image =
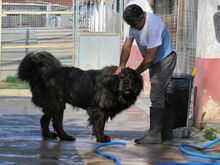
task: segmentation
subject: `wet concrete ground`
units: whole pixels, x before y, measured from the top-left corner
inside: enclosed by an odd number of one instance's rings
[[[77,138],[75,142],[69,142],[54,140],[42,139],[39,121],[42,113],[39,109],[32,105],[30,97],[8,97],[0,96],[0,164],[3,165],[81,165],[111,165],[116,164],[111,160],[107,159],[95,153],[94,150],[95,145],[97,144],[94,137],[92,137],[90,128],[87,127],[87,117],[84,110],[74,110],[69,105],[65,111],[64,124],[65,131]],[[194,131],[191,138],[185,139],[174,139],[171,141],[165,142],[162,144],[134,145],[134,139],[139,138],[149,126],[149,117],[146,110],[148,106],[142,99],[139,99],[135,106],[117,116],[113,121],[109,121],[106,126],[106,133],[112,137],[112,141],[120,141],[128,143],[125,147],[116,145],[103,148],[101,150],[120,159],[122,165],[145,165],[166,162],[210,162],[213,160],[204,159],[187,155],[181,152],[178,148],[180,144],[187,143],[199,146],[203,146],[209,142],[203,139],[199,131]],[[217,146],[211,149],[203,152],[215,155],[219,155],[220,151]]]

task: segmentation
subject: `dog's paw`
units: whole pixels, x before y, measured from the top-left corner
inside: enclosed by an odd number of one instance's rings
[[[101,143],[106,142],[110,142],[111,140],[111,138],[109,136],[105,135],[99,138],[97,138],[97,142],[103,142]]]
[[[72,136],[66,135],[67,136],[62,136],[58,137],[61,139],[59,140],[66,141],[75,141],[76,139],[76,138]]]

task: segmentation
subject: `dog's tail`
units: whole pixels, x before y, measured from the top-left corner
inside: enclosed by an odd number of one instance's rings
[[[51,54],[49,52],[41,51],[42,52],[35,53],[31,53],[25,56],[23,60],[21,62],[18,68],[18,77],[24,81],[30,83],[41,80],[46,80],[51,78],[57,75],[61,68],[61,63]]]

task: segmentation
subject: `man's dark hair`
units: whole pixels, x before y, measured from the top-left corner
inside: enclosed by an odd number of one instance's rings
[[[140,21],[143,17],[144,16],[144,12],[143,9],[139,6],[135,4],[134,4],[127,6],[124,11],[123,13],[123,17],[124,21],[126,21],[129,25],[133,25]]]

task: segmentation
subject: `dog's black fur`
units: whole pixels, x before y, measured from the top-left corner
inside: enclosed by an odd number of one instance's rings
[[[51,53],[42,51],[44,52],[32,53],[25,56],[23,60],[22,60],[18,69],[18,74],[19,78],[29,83],[32,94],[32,102],[37,106],[41,108],[44,113],[40,121],[42,130],[43,137],[54,138],[58,137],[62,140],[75,140],[75,138],[66,134],[62,125],[63,119],[63,115],[66,103],[68,103],[75,107],[79,107],[85,109],[88,114],[89,125],[92,126],[93,133],[96,137],[97,142],[106,142],[110,141],[110,137],[104,134],[104,129],[106,121],[110,118],[112,119],[117,114],[134,104],[143,87],[143,82],[142,77],[133,70],[129,68],[124,68],[118,76],[114,74],[118,66],[112,66],[106,67],[100,70],[89,70],[85,71],[74,67],[63,66]],[[53,127],[56,133],[49,132],[49,124],[52,118],[53,123]]]

